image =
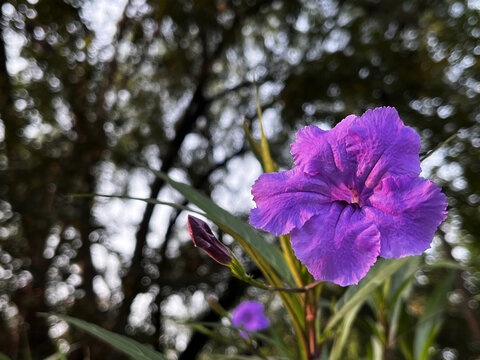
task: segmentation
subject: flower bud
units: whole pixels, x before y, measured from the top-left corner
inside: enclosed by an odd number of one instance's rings
[[[229,265],[232,261],[232,256],[226,246],[218,240],[212,232],[209,226],[203,221],[195,217],[188,215],[188,226],[191,237],[195,246],[198,247],[204,251],[212,258],[219,263],[223,265]]]

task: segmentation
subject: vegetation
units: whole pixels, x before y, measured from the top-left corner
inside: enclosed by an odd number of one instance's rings
[[[42,359],[60,352],[68,358],[119,359],[110,346],[73,327],[69,328],[64,318],[40,316],[44,313],[66,314],[152,346],[162,354],[180,359],[209,358],[211,353],[232,353],[231,344],[210,340],[204,327],[186,325],[191,321],[217,322],[219,314],[205,306],[207,297],[214,296],[222,307],[230,311],[242,298],[262,298],[281,329],[294,336],[283,309],[271,293],[249,287],[191,246],[184,210],[126,199],[74,197],[70,194],[99,194],[149,198],[193,206],[187,194],[170,191],[165,178],[153,175],[148,166],[188,184],[243,220],[247,220],[251,183],[262,171],[252,154],[243,123],[256,140],[261,138],[255,94],[257,86],[272,157],[283,170],[292,167],[289,146],[297,129],[312,124],[331,127],[350,113],[361,114],[368,108],[387,105],[396,107],[404,121],[420,133],[424,155],[449,138],[449,142],[423,162],[424,175],[442,186],[449,200],[449,216],[435,236],[432,248],[414,268],[404,268],[386,281],[333,327],[326,344],[342,348],[330,358],[474,359],[480,352],[479,302],[480,298],[480,173],[480,67],[477,59],[480,54],[480,5],[478,1],[348,0],[132,0],[121,2],[75,0],[2,0],[0,26],[0,352],[12,359]],[[336,285],[324,285],[323,298],[329,301],[352,296]],[[230,246],[254,276],[261,277],[257,267],[246,259],[236,242]],[[322,301],[321,309],[327,316],[339,310],[342,304]],[[231,236],[219,230],[216,235],[230,245]],[[273,355],[276,347],[266,342],[262,345]]]

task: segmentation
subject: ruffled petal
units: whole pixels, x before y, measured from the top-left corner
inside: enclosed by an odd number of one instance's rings
[[[254,227],[261,228],[277,235],[289,233],[294,227],[300,227],[309,219],[320,212],[323,204],[330,202],[329,187],[321,178],[304,174],[300,169],[296,168],[291,170],[275,173],[270,173],[262,174],[253,185],[252,190],[253,198],[257,205],[257,208],[251,209],[250,218],[250,222]]]
[[[308,126],[298,131],[296,135],[297,140],[291,146],[291,153],[294,159],[295,165],[310,175],[322,174],[324,178],[328,178],[333,187],[341,184],[348,185],[353,185],[353,177],[355,173],[355,158],[346,152],[346,138],[348,134],[348,129],[356,118],[356,115],[350,115],[344,119],[331,130],[327,131],[322,130],[315,126]]]
[[[397,258],[412,255],[418,255],[429,248],[437,227],[445,220],[447,214],[446,209],[447,205],[446,198],[437,185],[425,179],[416,177],[400,176],[402,177],[387,177],[375,188],[373,194],[369,199],[368,206],[363,207],[367,217],[376,223],[381,235],[381,249],[380,256],[387,258]]]
[[[319,151],[318,149],[326,140],[328,131],[323,130],[316,126],[306,126],[298,131],[296,134],[296,141],[291,144],[291,153],[294,159],[295,165],[299,167],[303,170],[312,174],[318,173],[318,169],[310,168],[310,165],[312,161],[317,155]]]
[[[421,172],[419,156],[420,146],[420,137],[412,128],[405,126],[394,108],[390,107],[383,107],[367,111],[348,128],[347,152],[356,158],[357,162],[356,177],[357,186],[362,193],[361,198],[368,197],[373,189],[382,179],[386,175],[408,175],[414,177],[418,176]]]
[[[366,274],[371,266],[375,263],[380,251],[380,234],[374,223],[365,216],[358,206],[350,205],[342,201],[337,201],[322,207],[322,212],[310,219],[302,228],[293,230],[291,234],[291,244],[296,256],[307,268],[316,280],[330,281],[342,286],[358,283]]]

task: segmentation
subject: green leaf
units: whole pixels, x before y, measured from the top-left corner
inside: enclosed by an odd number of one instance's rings
[[[399,259],[390,259],[388,260],[380,259],[370,271],[365,278],[360,281],[358,285],[349,287],[337,304],[335,312],[328,323],[325,329],[325,333],[332,329],[348,312],[354,310],[356,306],[364,303],[374,290],[384,282],[388,278],[398,270],[405,264],[416,257],[406,257]]]
[[[426,269],[444,268],[457,270],[461,270],[465,269],[465,266],[455,261],[451,260],[440,260],[431,264],[427,264],[422,267]]]
[[[115,198],[129,200],[136,200],[158,205],[166,205],[181,210],[192,212],[206,217],[219,224],[224,226],[224,228],[231,229],[236,235],[241,237],[250,243],[252,242],[257,243],[258,246],[251,244],[253,248],[257,249],[257,247],[270,251],[274,251],[274,253],[263,257],[274,267],[276,271],[292,284],[292,275],[286,269],[284,260],[278,258],[280,253],[278,248],[264,240],[254,229],[215,204],[208,198],[186,184],[176,182],[167,177],[167,182],[178,191],[186,196],[182,191],[189,191],[195,199],[187,198],[187,199],[198,206],[203,210],[208,211],[198,204],[204,203],[209,211],[213,212],[218,211],[224,222],[216,221],[220,217],[210,214],[201,212],[186,206],[176,204],[155,199],[134,197],[125,195],[109,195],[96,193],[80,194],[69,194],[69,196],[80,198],[81,197],[96,197]],[[235,227],[228,226],[223,223],[230,221],[234,218]],[[170,183],[170,181],[182,186],[178,189]],[[150,169],[157,175],[167,176],[166,175]],[[269,260],[273,262],[281,262],[277,265],[273,265]],[[247,239],[241,234],[249,234]]]
[[[76,198],[89,198],[96,197],[115,198],[127,200],[134,200],[141,201],[152,204],[157,205],[164,205],[172,207],[181,210],[189,211],[200,215],[205,216],[205,214],[198,211],[190,208],[186,206],[179,205],[175,203],[169,202],[165,202],[160,200],[149,198],[143,198],[135,197],[124,195],[111,195],[95,193],[82,193],[80,194],[69,194],[69,196]]]
[[[225,354],[209,354],[209,359],[228,360],[288,360],[288,358],[282,357],[274,357],[276,358],[270,357],[252,355],[250,356],[245,355]]]
[[[397,271],[392,278],[392,286],[388,295],[387,304],[389,329],[387,342],[388,346],[394,346],[400,324],[402,312],[404,309],[404,303],[410,294],[415,272],[417,271],[420,264],[420,256],[418,258],[409,262],[402,267],[400,271]]]
[[[449,137],[444,141],[438,145],[433,149],[423,156],[421,158],[421,162],[425,161],[425,160],[441,148],[448,144],[455,139],[456,139],[460,132],[460,130],[458,130],[458,131]]]
[[[243,123],[244,129],[251,147],[255,155],[262,165],[264,172],[269,173],[278,171],[278,167],[275,161],[272,159],[270,151],[267,137],[265,136],[262,117],[262,111],[257,87],[255,85],[255,95],[257,106],[257,110],[261,133],[260,145],[252,136],[246,123],[245,118]],[[283,255],[287,265],[289,268],[292,275],[296,282],[296,284],[300,286],[313,280],[313,279],[306,269],[295,256],[291,245],[289,235],[279,235],[280,243],[283,251]],[[301,275],[305,273],[305,277]]]
[[[125,336],[111,332],[97,325],[72,317],[61,315],[51,314],[68,323],[87,332],[112,346],[112,347],[137,360],[168,360],[165,356],[155,351],[151,348]]]
[[[226,339],[222,336],[220,336],[215,332],[200,324],[191,323],[187,323],[189,324],[185,324],[193,330],[200,333],[212,338],[218,341],[219,340],[221,341]]]
[[[251,149],[253,153],[259,162],[262,163],[261,147],[258,143],[253,137],[250,131],[247,123],[245,117],[243,120],[243,127],[249,143]]]
[[[224,328],[228,328],[238,334],[238,330],[239,328],[232,325],[228,325],[220,323],[210,322],[184,322],[183,324],[203,334],[220,343],[230,345],[234,343],[240,349],[239,345],[246,345],[250,343],[250,340],[245,341],[242,339],[239,344],[239,341],[238,335],[233,337],[224,335],[219,332],[219,329]],[[284,355],[279,358],[289,359],[290,357],[284,354],[289,354],[288,350],[285,345],[281,342],[280,338],[276,338],[259,333],[260,332],[243,330],[248,333],[250,338],[260,340],[270,345]]]
[[[66,356],[65,355],[62,351],[58,350],[57,353],[51,355],[44,359],[45,360],[67,360]],[[1,358],[0,356],[0,360],[2,360]]]
[[[264,130],[262,118],[262,111],[257,87],[255,87],[255,95],[257,106],[257,110],[260,127],[261,135],[260,147],[262,162],[264,168],[267,173],[278,171],[278,167],[271,157],[268,141],[265,135]]]
[[[343,321],[339,333],[335,337],[335,341],[330,354],[329,360],[339,360],[343,358],[341,356],[342,354],[350,334],[351,329],[354,322],[357,314],[361,306],[358,305],[348,312]]]
[[[257,339],[274,346],[277,350],[286,352],[287,350],[284,344],[280,340],[264,334],[260,332],[256,331],[251,331],[246,329],[231,325],[217,322],[211,322],[193,321],[191,322],[185,322],[182,324],[196,329],[196,327],[200,326],[209,331],[211,330],[207,329],[210,327],[214,329],[229,329],[234,331],[238,333],[239,330],[241,330],[248,334],[250,338]],[[230,340],[236,340],[235,338]]]
[[[443,322],[443,312],[447,298],[447,293],[451,288],[456,275],[453,271],[445,280],[438,284],[432,296],[428,297],[428,304],[426,304],[425,310],[418,322],[414,340],[414,356],[416,360],[426,360],[429,358],[428,351],[434,340]]]
[[[414,360],[413,353],[412,355],[411,349],[408,345],[408,343],[405,339],[401,339],[400,342],[400,349],[405,360]]]
[[[2,353],[0,353],[0,360],[10,360],[10,358],[6,355]]]
[[[419,256],[408,262],[392,276],[391,281],[391,286],[389,290],[389,293],[386,299],[388,308],[393,308],[400,297],[406,297],[410,289],[410,285],[413,279],[415,273],[421,266],[422,258]]]
[[[327,347],[325,346],[323,346],[322,349],[319,360],[329,360],[329,356]]]
[[[267,242],[250,226],[246,224],[217,205],[210,199],[188,185],[177,182],[169,178],[166,174],[150,169],[148,169],[156,175],[163,179],[175,189],[181,193],[190,202],[196,205],[206,212],[206,214],[187,208],[181,207],[175,204],[163,202],[152,199],[137,198],[125,196],[106,196],[108,197],[130,199],[138,200],[156,204],[161,204],[181,208],[198,213],[212,220],[224,231],[231,235],[238,242],[242,245],[252,258],[259,266],[266,277],[274,286],[283,287],[282,281],[276,276],[279,275],[290,285],[294,284],[293,276],[289,271],[284,259],[278,248],[274,245]],[[304,341],[302,333],[303,325],[302,306],[296,296],[288,296],[284,293],[278,293],[284,303],[285,307],[291,318],[297,335],[300,341]],[[98,194],[78,194],[72,196],[103,196]]]
[[[151,170],[152,171],[185,197],[190,202],[194,204],[206,213],[207,217],[225,229],[229,229],[237,236],[246,241],[246,243],[254,249],[258,256],[263,257],[274,270],[285,280],[293,285],[293,279],[291,275],[280,251],[275,245],[269,243],[262,237],[249,225],[243,222],[222,208],[215,204],[212,200],[205,196],[195,189],[186,184],[174,181],[165,174],[159,171]]]

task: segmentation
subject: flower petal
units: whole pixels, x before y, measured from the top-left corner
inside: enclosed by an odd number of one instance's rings
[[[298,131],[296,134],[296,141],[291,144],[291,153],[294,159],[295,165],[310,173],[319,172],[314,169],[309,169],[312,159],[316,157],[318,153],[318,148],[320,144],[324,143],[328,133],[328,131],[323,130],[316,126],[306,126]]]
[[[329,193],[330,189],[328,185],[318,177],[310,176],[303,173],[298,167],[291,170],[275,173],[270,173],[262,174],[254,184],[252,188],[252,193],[258,208],[251,209],[250,219],[250,223],[257,228],[261,228],[277,235],[289,233],[294,227],[300,227],[309,219],[320,212],[322,205],[330,201]]]
[[[355,166],[355,158],[346,152],[346,138],[348,134],[348,129],[356,118],[356,115],[349,115],[329,131],[325,131],[315,126],[308,126],[298,131],[296,135],[297,140],[291,146],[291,153],[297,166],[305,172],[311,175],[315,175],[321,173],[324,177],[328,176],[329,182],[333,185],[343,184],[348,185],[352,185]]]
[[[387,177],[374,189],[374,193],[369,199],[369,206],[365,206],[364,210],[368,218],[375,222],[381,234],[381,256],[385,258],[397,258],[412,255],[418,255],[429,248],[435,232],[437,228],[446,217],[446,197],[437,185],[422,178],[413,178],[406,176],[399,177]]]
[[[293,230],[291,234],[291,243],[296,256],[307,268],[316,280],[330,281],[343,286],[355,284],[366,275],[369,269],[375,262],[380,251],[380,234],[374,223],[367,218],[358,206],[350,205],[342,201],[337,201],[323,207],[321,213],[311,218],[302,228]]]
[[[269,320],[264,314],[264,305],[258,302],[254,301],[245,301],[236,307],[232,315],[232,324],[237,327],[242,327],[250,331],[256,331],[266,329],[270,324]]]
[[[390,107],[383,107],[367,111],[348,128],[347,152],[356,158],[358,164],[356,172],[357,185],[364,198],[367,192],[369,196],[371,191],[381,180],[385,174],[394,175],[407,175],[415,177],[421,173],[419,157],[420,145],[420,137],[412,128],[405,126],[394,108]]]

